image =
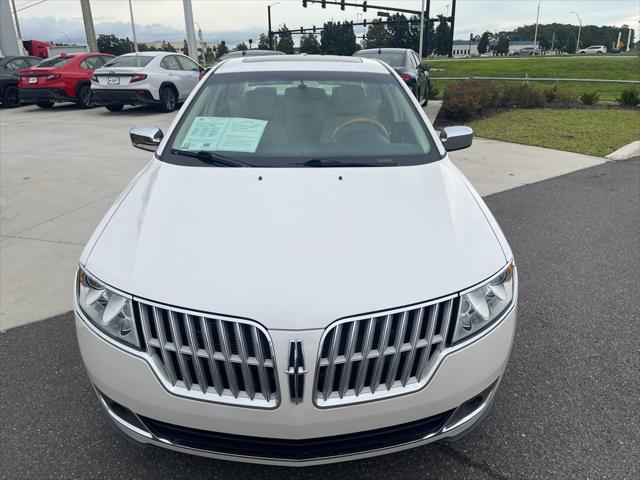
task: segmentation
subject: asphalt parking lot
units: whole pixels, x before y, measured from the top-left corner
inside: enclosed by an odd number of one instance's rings
[[[392,455],[348,463],[302,469],[255,466],[197,458],[153,448],[137,449],[115,435],[105,421],[81,364],[70,313],[0,333],[0,419],[0,476],[7,479],[30,478],[233,478],[237,480],[261,478],[339,479],[454,478],[458,479],[511,478],[640,478],[640,402],[640,316],[639,311],[640,159],[612,162],[485,197],[511,243],[520,271],[519,323],[512,357],[493,410],[483,426],[458,443],[432,445]]]

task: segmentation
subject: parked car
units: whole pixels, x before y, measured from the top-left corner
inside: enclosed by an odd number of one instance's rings
[[[0,58],[0,101],[3,106],[11,108],[16,107],[20,105],[20,100],[18,87],[19,79],[19,72],[21,69],[31,67],[41,62],[41,58],[29,56],[9,56]]]
[[[255,49],[253,50],[239,50],[230,52],[224,55],[217,60],[219,62],[231,58],[245,57],[264,56],[281,55],[285,55],[285,53],[280,51],[272,50],[263,50]]]
[[[409,89],[388,64],[364,58],[321,56],[277,56],[228,60],[216,66],[196,88],[166,134],[149,125],[131,129],[132,145],[155,153],[110,209],[81,253],[74,298],[75,322],[81,355],[100,402],[118,429],[135,441],[199,455],[242,461],[302,466],[379,455],[443,439],[455,440],[476,426],[487,415],[508,362],[516,322],[517,276],[510,247],[485,203],[447,154],[471,145],[473,132],[467,127],[446,127],[439,137]]]
[[[410,49],[394,48],[361,49],[353,54],[357,57],[374,58],[383,61],[395,69],[406,84],[407,84],[413,93],[422,105],[428,104],[429,80],[428,67],[420,61],[417,53]]]
[[[514,55],[539,55],[540,53],[539,49],[538,48],[530,47],[524,47],[514,52]]]
[[[600,45],[595,45],[597,46],[591,46],[583,49],[579,49],[578,52],[580,54],[606,54],[608,49],[604,46]]]
[[[185,100],[198,83],[205,69],[186,55],[166,52],[143,52],[138,54],[127,54],[119,56],[108,63],[102,68],[95,71],[91,86],[94,96],[111,111],[121,111],[124,105],[139,105],[143,104],[156,105],[164,112],[170,112],[176,109],[179,103]]]
[[[91,93],[91,78],[95,69],[105,64],[113,55],[97,53],[82,53],[80,54],[64,54],[46,59],[34,67],[21,70],[19,87],[20,97],[23,101],[36,103],[40,108],[52,108],[56,102],[73,102],[82,108],[91,108],[96,104]]]

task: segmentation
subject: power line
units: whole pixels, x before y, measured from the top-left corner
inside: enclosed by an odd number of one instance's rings
[[[26,6],[22,6],[18,8],[15,9],[13,13],[21,11],[32,7],[45,2],[48,0],[40,0],[36,2]],[[21,4],[24,5],[26,4]]]

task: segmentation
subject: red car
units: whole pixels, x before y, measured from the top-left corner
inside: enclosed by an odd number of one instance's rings
[[[36,104],[42,108],[50,108],[57,102],[74,102],[82,108],[90,108],[94,106],[94,99],[91,93],[91,78],[95,69],[101,67],[108,61],[113,58],[113,55],[97,53],[82,53],[80,54],[64,54],[44,60],[38,66],[21,70],[19,86],[20,97],[23,101]]]

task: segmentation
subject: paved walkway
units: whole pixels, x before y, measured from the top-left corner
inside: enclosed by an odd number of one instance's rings
[[[158,126],[166,130],[173,118],[174,114],[161,114],[151,109],[130,109],[114,114],[103,109],[79,110],[72,106],[59,106],[47,111],[32,106],[0,111],[0,331],[69,311],[72,304],[72,280],[83,245],[116,196],[149,159],[148,153],[131,148],[127,132],[132,125],[144,123]],[[481,193],[485,195],[531,183],[602,163],[605,159],[540,148],[480,139],[476,139],[472,148],[451,154],[452,158]],[[427,112],[433,119],[438,108],[438,102],[430,102]]]

